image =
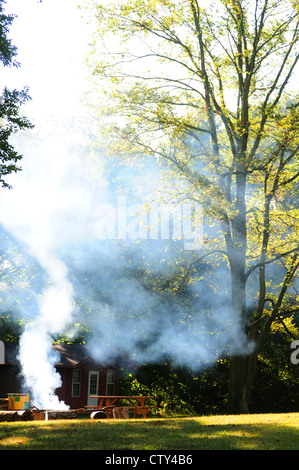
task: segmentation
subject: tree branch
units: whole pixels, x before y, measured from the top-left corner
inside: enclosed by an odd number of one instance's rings
[[[258,263],[250,268],[249,269],[245,275],[245,283],[248,279],[248,278],[253,271],[258,268],[265,265],[270,264],[290,254],[294,253],[299,252],[299,244],[297,247],[293,249],[278,255],[271,259],[263,262]]]

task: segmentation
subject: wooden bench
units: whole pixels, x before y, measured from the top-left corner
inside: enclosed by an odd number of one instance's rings
[[[141,414],[145,420],[146,416],[152,408],[156,408],[157,406],[145,405],[145,399],[151,399],[154,397],[142,396],[92,396],[92,398],[98,398],[99,402],[97,406],[85,406],[86,409],[92,410],[94,420],[97,412],[102,412],[106,413],[109,418],[113,416],[114,418],[119,419],[129,419],[129,411],[131,411],[135,419],[137,414]],[[124,404],[123,405],[119,404],[119,401],[126,401],[130,403],[128,405]],[[101,415],[98,413],[98,417]]]
[[[117,419],[128,419],[129,417],[129,412],[131,411],[133,415],[133,419],[135,419],[136,415],[140,414],[142,415],[144,419],[146,419],[148,414],[152,408],[156,408],[156,406],[126,406],[120,407],[122,406],[118,407],[113,408],[113,417]]]

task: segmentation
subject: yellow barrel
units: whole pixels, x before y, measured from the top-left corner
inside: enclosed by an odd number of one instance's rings
[[[8,396],[8,409],[13,410],[25,410],[29,409],[29,393],[19,394],[21,393],[9,393]]]

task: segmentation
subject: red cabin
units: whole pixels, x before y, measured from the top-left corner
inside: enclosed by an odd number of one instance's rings
[[[56,392],[58,398],[66,403],[72,409],[76,409],[87,405],[91,406],[97,404],[97,399],[91,398],[92,395],[119,395],[120,356],[114,353],[112,357],[106,361],[102,362],[91,355],[87,348],[81,345],[72,345],[58,344],[53,346],[53,349],[59,353],[61,359],[55,365],[57,371],[61,375],[62,385]]]
[[[81,408],[87,405],[92,406],[97,404],[97,400],[90,397],[93,395],[119,395],[119,391],[120,371],[121,367],[130,368],[135,368],[135,365],[126,357],[111,348],[105,348],[92,355],[87,347],[83,345],[73,344],[55,344],[52,349],[57,352],[59,358],[55,365],[56,370],[60,374],[62,383],[61,387],[55,392],[59,399],[69,405],[71,409],[76,409]],[[18,351],[18,345],[15,343],[4,343],[0,341],[0,397],[6,397],[8,393],[21,393],[24,391],[21,384],[20,367],[17,357]],[[34,402],[29,404],[34,407]]]

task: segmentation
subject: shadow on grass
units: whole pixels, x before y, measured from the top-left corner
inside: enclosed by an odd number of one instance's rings
[[[10,450],[14,449],[29,450],[166,450],[276,450],[299,450],[299,433],[297,427],[282,423],[208,424],[204,423],[198,418],[194,419],[131,420],[120,420],[86,421],[86,420],[35,422],[0,423],[0,450]]]

